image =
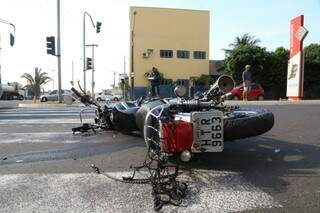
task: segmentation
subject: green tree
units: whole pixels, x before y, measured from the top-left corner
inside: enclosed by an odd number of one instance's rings
[[[263,84],[267,84],[268,82],[267,78],[265,78],[265,74],[270,72],[270,61],[271,55],[265,50],[267,49],[254,45],[248,44],[242,45],[242,44],[234,47],[227,55],[225,62],[225,69],[227,74],[231,75],[237,84],[242,83],[242,73],[244,69],[245,65],[250,64],[253,76],[253,80]]]
[[[305,58],[305,64],[304,71],[305,69],[304,78],[304,86],[305,94],[307,98],[319,98],[320,96],[320,48],[320,44],[311,44],[307,46],[306,46],[304,50]]]
[[[270,75],[268,76],[271,89],[270,88],[272,95],[276,98],[282,97],[282,98],[286,97],[286,93],[287,75],[287,71],[289,56],[289,50],[283,47],[279,47],[273,52],[271,52],[271,58],[270,63],[271,67],[270,71]]]
[[[47,83],[52,80],[48,75],[46,72],[42,72],[41,68],[35,67],[35,69],[34,76],[28,73],[24,73],[21,77],[21,78],[25,78],[28,82],[27,88],[28,87],[32,90],[33,94],[36,98],[39,98],[41,89],[41,87]]]

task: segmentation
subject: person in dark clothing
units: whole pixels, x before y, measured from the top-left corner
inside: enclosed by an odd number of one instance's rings
[[[245,69],[242,74],[243,84],[244,89],[243,90],[243,100],[246,101],[248,100],[248,94],[251,90],[252,77],[251,70],[250,72],[251,65],[247,65],[246,64]]]
[[[157,68],[155,67],[153,67],[148,77],[149,82],[150,80],[151,86],[151,95],[154,96],[159,96],[160,94],[159,89],[160,83],[160,79],[161,77],[159,72]]]

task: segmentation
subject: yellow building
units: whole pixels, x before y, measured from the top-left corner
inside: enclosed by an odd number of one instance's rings
[[[158,68],[164,79],[169,79],[189,87],[189,83],[190,77],[198,77],[203,74],[209,75],[209,38],[210,12],[206,11],[177,9],[138,7],[130,7],[130,30],[131,34],[130,43],[131,56],[133,54],[133,69],[131,63],[131,74],[134,85],[134,96],[138,97],[146,94],[149,83],[145,76],[146,73],[151,71],[152,67]],[[163,87],[160,92],[168,94],[168,87]]]

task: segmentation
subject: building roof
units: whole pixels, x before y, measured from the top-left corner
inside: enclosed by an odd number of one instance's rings
[[[152,7],[136,6],[130,6],[130,9],[138,8],[139,9],[158,9],[171,10],[175,10],[188,11],[193,12],[191,11],[198,12],[203,12],[210,13],[210,10],[199,10],[191,9],[175,8],[168,8],[156,7]]]

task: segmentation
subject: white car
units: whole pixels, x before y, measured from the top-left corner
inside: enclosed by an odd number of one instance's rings
[[[45,94],[40,96],[40,100],[41,102],[54,101],[58,101],[58,90],[54,90],[48,94]],[[73,96],[73,92],[70,90],[61,90],[62,96],[62,98],[67,95],[69,96]],[[75,100],[74,96],[73,99]]]
[[[111,91],[105,91],[103,92],[102,92],[95,94],[95,99],[98,101],[118,101],[122,99],[122,95],[120,94],[112,94]]]

